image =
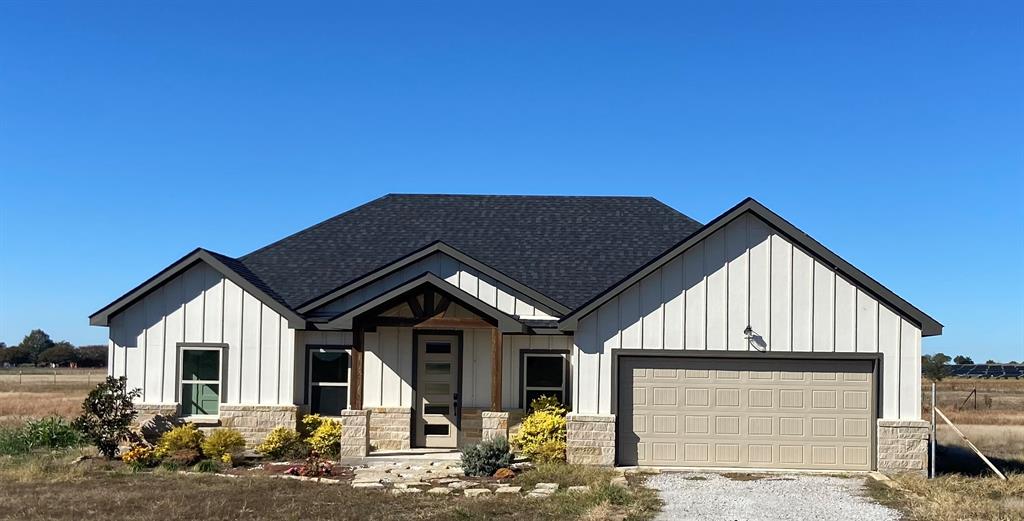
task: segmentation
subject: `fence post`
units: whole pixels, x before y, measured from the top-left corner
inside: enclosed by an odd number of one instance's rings
[[[19,370],[19,386],[22,385],[22,380],[23,370]]]
[[[57,380],[57,372],[55,369],[53,372],[53,383],[56,384]]]
[[[931,454],[930,463],[930,474],[931,478],[936,478],[936,422],[936,384],[933,380],[931,387],[931,423],[930,450]]]

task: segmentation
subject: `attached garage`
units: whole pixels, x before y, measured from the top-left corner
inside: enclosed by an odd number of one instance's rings
[[[616,452],[619,465],[847,470],[871,470],[874,462],[875,390],[875,360],[863,359],[730,358],[682,356],[621,356],[618,363]]]

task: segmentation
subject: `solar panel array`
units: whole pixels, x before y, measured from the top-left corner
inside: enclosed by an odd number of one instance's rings
[[[1012,378],[1019,379],[1024,378],[1024,365],[994,364],[955,364],[950,365],[951,371],[951,375],[955,377],[974,378]]]

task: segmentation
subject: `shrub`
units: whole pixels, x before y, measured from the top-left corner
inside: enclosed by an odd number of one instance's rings
[[[61,449],[79,446],[85,441],[83,434],[63,418],[54,416],[36,420],[28,420],[22,430],[23,435],[31,448],[42,447],[53,449]]]
[[[518,432],[512,437],[511,441],[518,451],[535,462],[542,463],[561,461],[565,461],[566,439],[566,411],[555,398],[542,396],[530,402],[532,411],[524,420]]]
[[[281,426],[273,429],[262,442],[255,449],[258,453],[270,458],[299,457],[305,457],[308,450],[299,433],[293,429]]]
[[[333,464],[319,457],[315,454],[312,454],[307,457],[305,464],[291,467],[285,471],[286,474],[307,477],[320,477],[331,476],[333,473]]]
[[[54,416],[36,420],[28,420],[24,425],[17,427],[0,428],[0,454],[23,454],[38,448],[57,449],[64,449],[81,445],[84,440],[84,436],[63,418]]]
[[[105,457],[112,458],[117,455],[119,443],[131,438],[130,428],[137,415],[132,402],[142,394],[138,389],[127,390],[126,377],[115,378],[108,376],[105,381],[97,385],[89,394],[82,404],[82,413],[73,423],[74,427],[88,438]]]
[[[164,457],[164,463],[169,464],[168,468],[176,470],[196,463],[202,459],[202,455],[198,450],[190,449],[182,449],[172,452]]]
[[[245,448],[245,440],[239,432],[233,429],[227,428],[213,430],[202,442],[201,446],[203,454],[209,458],[216,459],[230,465]]]
[[[161,459],[166,458],[180,451],[192,451],[200,456],[204,439],[204,435],[193,423],[187,423],[183,425],[172,429],[163,434],[160,438],[156,448],[156,456]]]
[[[135,443],[130,448],[122,454],[121,458],[124,463],[134,470],[138,470],[155,465],[158,461],[155,451],[152,447],[144,443]]]
[[[30,446],[24,436],[22,428],[8,427],[0,427],[0,455],[13,455],[25,453],[30,450]]]
[[[467,476],[492,476],[498,469],[510,466],[513,459],[508,442],[505,438],[499,437],[464,448],[461,460],[463,469]]]
[[[340,422],[317,415],[307,415],[303,420],[303,426],[309,434],[306,441],[312,453],[320,456],[335,457],[340,454],[340,444],[342,432],[342,426]]]
[[[195,466],[191,469],[195,472],[206,473],[215,473],[220,471],[220,467],[218,463],[210,459],[206,459],[200,461],[194,465]]]

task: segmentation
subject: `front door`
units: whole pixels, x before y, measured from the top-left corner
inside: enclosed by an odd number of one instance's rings
[[[419,445],[424,447],[453,448],[457,446],[458,382],[458,337],[451,335],[419,335],[417,349],[417,396],[416,439]]]

